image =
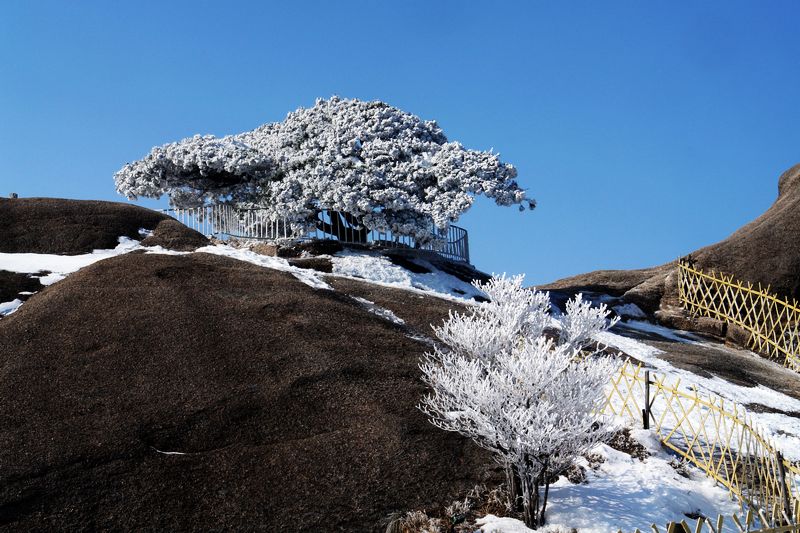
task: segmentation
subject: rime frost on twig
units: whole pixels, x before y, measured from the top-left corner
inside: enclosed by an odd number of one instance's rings
[[[475,358],[485,361],[490,361],[503,351],[511,351],[522,343],[528,342],[540,336],[549,322],[549,293],[528,290],[522,287],[523,275],[510,278],[496,277],[485,283],[477,282],[473,285],[491,300],[480,304],[469,314],[450,313],[449,319],[440,326],[433,328],[436,336],[454,352],[469,358]]]
[[[247,207],[264,207],[277,217],[286,217],[297,225],[311,226],[319,208],[348,213],[367,229],[411,235],[423,242],[435,238],[435,228],[445,229],[472,205],[475,195],[483,194],[503,206],[527,203],[531,208],[535,205],[515,181],[517,171],[512,165],[501,162],[496,153],[466,149],[458,142],[449,142],[438,125],[378,101],[369,102],[334,97],[319,101],[311,108],[292,111],[283,122],[266,124],[248,132],[222,138],[199,135],[155,148],[143,159],[126,165],[114,175],[118,192],[130,198],[169,196],[172,203],[180,207],[191,207],[210,202],[228,202]]]
[[[465,435],[492,452],[521,478],[527,521],[531,527],[543,523],[544,504],[539,501],[539,487],[547,487],[550,477],[562,472],[597,442],[606,438],[612,428],[601,414],[605,386],[620,364],[614,358],[584,351],[594,335],[613,325],[605,308],[593,308],[579,296],[567,304],[566,313],[556,318],[562,332],[557,341],[545,336],[545,327],[550,321],[549,294],[523,289],[521,276],[510,278],[503,276],[477,286],[491,298],[490,302],[482,304],[469,314],[452,313],[442,326],[434,330],[445,346],[426,354],[420,366],[431,392],[423,399],[420,407],[437,427]]]
[[[612,327],[619,321],[619,317],[608,319],[610,313],[606,305],[602,303],[597,307],[592,307],[591,301],[584,301],[581,293],[566,303],[566,313],[558,317],[561,326],[560,335],[560,342],[574,348],[579,349],[590,341],[594,335]]]

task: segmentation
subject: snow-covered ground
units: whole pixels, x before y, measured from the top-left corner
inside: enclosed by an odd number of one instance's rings
[[[331,290],[332,288],[327,284],[319,273],[312,270],[295,267],[289,264],[287,260],[282,258],[259,254],[250,250],[241,248],[236,248],[226,245],[212,245],[198,248],[196,252],[208,253],[227,257],[243,261],[267,268],[291,273],[300,281],[316,289],[320,289]]]
[[[739,405],[746,403],[755,403],[785,412],[800,412],[800,400],[761,385],[750,387],[736,384],[716,376],[710,377],[701,376],[690,371],[678,368],[658,356],[661,350],[642,341],[607,331],[597,335],[597,340],[611,347],[616,348],[654,368],[656,373],[668,376],[666,383],[671,385],[679,380],[681,389],[692,393],[695,389],[702,395],[715,395]],[[771,413],[747,411],[747,417],[761,429],[764,436],[770,437],[787,458],[794,461],[800,460],[800,418],[779,413]],[[643,322],[627,322],[625,326],[656,334],[681,342],[709,344],[686,332],[681,332]],[[796,374],[792,371],[775,364],[774,373],[787,373],[790,378],[796,379]],[[698,423],[701,412],[697,410],[693,421]],[[758,358],[757,354],[752,354],[753,358]]]
[[[333,275],[366,281],[384,286],[437,295],[448,299],[467,300],[482,294],[475,287],[451,275],[441,271],[425,261],[417,262],[433,272],[423,274],[411,272],[393,263],[387,258],[378,254],[365,251],[359,253],[344,251],[330,258],[333,265]],[[145,247],[135,240],[120,236],[118,246],[113,249],[94,251],[90,253],[75,255],[40,254],[28,253],[0,253],[0,270],[29,274],[37,278],[44,285],[49,285],[61,280],[71,273],[101,260],[138,250],[148,253],[181,255],[192,252],[178,252],[165,249],[159,246]],[[202,247],[195,251],[228,257],[260,266],[290,273],[302,282],[316,289],[332,289],[325,281],[325,274],[312,270],[292,266],[286,259],[259,254],[250,250],[220,244]],[[19,308],[22,302],[16,299],[10,302],[0,302],[0,316],[11,314]]]
[[[468,300],[476,296],[482,296],[481,292],[472,285],[437,269],[429,263],[422,260],[415,261],[432,272],[428,273],[414,273],[391,262],[389,258],[374,252],[365,251],[359,252],[343,251],[331,256],[318,256],[322,258],[329,258],[333,266],[333,276],[356,279],[387,287],[404,289],[417,292],[432,293],[447,299]],[[301,281],[314,288],[321,289],[332,289],[325,281],[326,274],[293,266],[284,258],[265,256],[249,250],[225,245],[214,245],[200,248],[196,252],[212,253],[291,273]]]
[[[658,444],[653,434],[642,430],[631,432],[652,454],[643,462],[601,444],[593,451],[604,460],[593,466],[584,461],[588,483],[575,485],[562,478],[551,487],[547,529],[555,531],[577,528],[582,533],[632,530],[647,527],[652,522],[663,523],[684,517],[684,513],[697,513],[708,516],[738,512],[738,504],[728,498],[727,491],[714,485],[701,471],[687,466],[688,477],[681,476],[669,463],[677,460]],[[361,280],[380,285],[464,301],[482,295],[476,288],[428,264],[423,265],[433,272],[421,274],[410,272],[381,255],[368,252],[342,252],[331,257],[333,275]],[[702,393],[709,393],[738,402],[757,403],[786,412],[800,412],[800,401],[765,387],[743,387],[717,377],[705,377],[677,368],[659,357],[660,350],[644,342],[611,332],[599,334],[597,340],[617,348],[655,368],[656,372],[669,375],[670,382],[680,378],[683,388],[695,387]],[[184,254],[157,247],[143,247],[136,241],[120,237],[120,244],[112,250],[98,250],[88,254],[69,256],[46,254],[16,254],[0,253],[0,269],[31,274],[47,285],[54,283],[83,267],[104,259],[137,250],[149,253]],[[292,266],[283,258],[264,256],[248,250],[222,245],[201,247],[198,252],[215,254],[290,273],[309,286],[321,290],[332,290],[324,278],[331,275]],[[800,419],[778,413],[750,413],[750,417],[770,435],[788,458],[800,461]],[[639,321],[628,321],[626,327],[658,335],[679,342],[706,342],[688,333],[676,331]],[[487,516],[483,522],[484,532],[510,532],[529,531],[517,520]],[[363,299],[355,300],[366,309],[392,322],[403,324],[401,320],[389,310]],[[11,302],[0,302],[0,316],[12,313],[24,303],[16,299]],[[636,309],[617,309],[620,314],[637,316]],[[791,372],[776,365],[775,372]],[[38,276],[44,270],[51,274]]]
[[[359,297],[351,297],[370,312],[384,319],[399,325],[403,325],[405,322],[390,310],[379,306],[372,301]]]
[[[432,271],[428,273],[415,273],[391,262],[389,258],[376,253],[343,251],[332,257],[333,269],[333,274],[338,276],[365,280],[378,285],[409,290],[420,290],[447,298],[468,299],[478,296],[484,296],[483,293],[470,284],[440,270],[424,260],[418,260],[414,262]]]
[[[653,432],[648,430],[633,430],[630,435],[652,455],[641,461],[604,444],[597,445],[592,451],[592,463],[582,458],[579,464],[586,470],[586,483],[573,484],[563,476],[551,486],[546,514],[547,526],[536,533],[568,532],[575,528],[581,533],[633,532],[637,528],[645,531],[653,523],[664,525],[671,521],[686,519],[688,514],[715,517],[719,514],[729,515],[740,511],[738,503],[729,497],[728,491],[719,487],[701,471],[689,465],[682,465],[678,471],[675,457],[664,451]],[[483,533],[526,533],[531,531],[518,520],[489,515],[478,522]]]
[[[0,253],[0,270],[4,270],[19,273],[36,274],[45,271],[50,273],[46,275],[36,276],[42,285],[49,285],[84,267],[101,260],[130,252],[141,248],[139,241],[124,237],[120,237],[118,246],[113,249],[101,250],[96,250],[90,253],[77,255],[38,254],[32,253]]]
[[[23,303],[20,299],[17,298],[9,302],[0,302],[0,316],[3,316],[11,314],[17,310]]]

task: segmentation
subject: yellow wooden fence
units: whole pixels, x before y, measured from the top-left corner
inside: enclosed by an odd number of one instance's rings
[[[670,383],[666,382],[667,377],[654,375],[639,365],[626,361],[620,371],[611,381],[604,410],[608,414],[624,417],[639,424],[643,423],[643,413],[649,409],[648,423],[656,432],[663,445],[699,468],[725,488],[739,501],[745,518],[728,518],[729,531],[759,531],[763,533],[778,533],[786,531],[798,531],[798,527],[784,525],[800,523],[800,466],[783,458],[775,444],[753,425],[745,411],[734,403],[719,397],[699,394],[696,389],[681,387],[680,380]],[[719,533],[725,525],[724,519],[711,520],[704,518],[685,531]],[[665,527],[659,530],[654,524],[653,532],[668,531]],[[750,528],[756,524],[763,529]]]
[[[683,306],[695,316],[707,316],[737,325],[750,333],[748,346],[758,352],[780,360],[786,366],[796,371],[800,371],[800,307],[797,301],[790,302],[770,293],[768,287],[735,281],[732,276],[716,272],[705,273],[697,269],[685,260],[679,260],[679,299]]]
[[[654,524],[649,527],[653,533],[789,533],[798,531],[798,526],[793,524],[762,527],[755,525],[759,519],[754,512],[750,511],[742,517],[734,515],[730,517],[719,516],[715,519],[705,518],[699,518],[695,520],[683,520],[660,526]],[[643,533],[639,528],[633,533]],[[623,533],[620,529],[617,533]]]

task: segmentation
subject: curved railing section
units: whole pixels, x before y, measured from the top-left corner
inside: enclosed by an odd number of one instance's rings
[[[171,216],[187,226],[208,236],[215,236],[222,239],[230,238],[260,240],[280,242],[310,240],[337,240],[343,243],[389,249],[395,248],[430,251],[451,260],[469,263],[469,253],[468,234],[464,228],[452,225],[444,231],[437,231],[439,239],[430,243],[419,243],[411,236],[360,228],[348,215],[324,210],[320,212],[317,227],[310,231],[293,228],[288,218],[271,215],[264,209],[238,209],[228,205],[214,205],[194,208],[166,209],[161,211]]]

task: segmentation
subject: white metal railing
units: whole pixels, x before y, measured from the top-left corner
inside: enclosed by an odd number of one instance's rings
[[[174,208],[161,211],[189,227],[208,236],[215,236],[222,239],[235,238],[275,241],[326,240],[337,240],[343,243],[368,245],[373,247],[414,249],[432,251],[446,258],[469,263],[468,233],[464,228],[451,225],[444,231],[438,231],[439,239],[430,243],[420,244],[411,236],[373,230],[359,229],[343,215],[325,210],[320,212],[318,226],[310,230],[294,228],[287,217],[276,217],[270,214],[264,209],[238,209],[228,205],[211,205],[194,208]]]

